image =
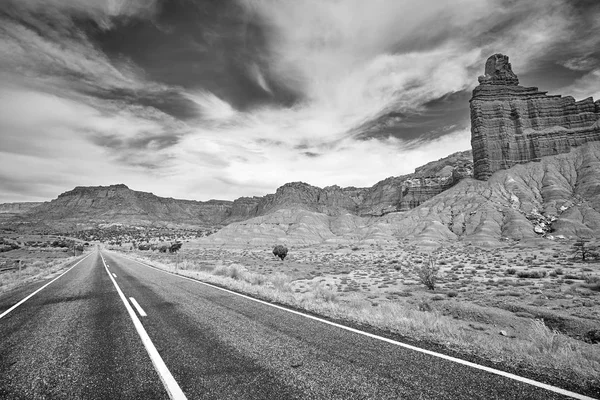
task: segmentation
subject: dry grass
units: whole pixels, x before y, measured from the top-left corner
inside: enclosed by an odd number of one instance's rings
[[[568,336],[549,326],[538,318],[554,319],[554,311],[535,305],[522,304],[523,299],[532,298],[525,285],[522,293],[511,286],[530,280],[516,277],[507,278],[503,270],[490,265],[504,260],[485,260],[454,255],[438,264],[446,267],[441,281],[442,289],[431,292],[419,284],[417,273],[408,266],[426,262],[427,256],[417,255],[402,263],[381,262],[375,254],[363,254],[363,263],[357,263],[358,251],[352,250],[337,259],[332,253],[308,252],[304,254],[312,269],[308,270],[299,263],[285,259],[285,273],[277,270],[282,268],[282,262],[273,263],[254,252],[245,249],[234,263],[224,259],[224,253],[207,253],[214,258],[198,257],[196,262],[178,263],[180,268],[176,271],[172,257],[145,254],[140,258],[164,269],[207,282],[215,283],[258,298],[287,305],[331,318],[364,324],[418,340],[430,341],[464,353],[473,353],[491,360],[514,366],[521,366],[576,382],[582,387],[600,385],[600,350],[597,345],[592,345]],[[491,296],[489,290],[482,292],[485,298],[499,299],[501,303],[492,307],[489,303],[476,304],[472,293],[465,291],[465,283],[472,287],[490,287],[501,297]],[[558,283],[552,278],[545,278],[542,288],[554,288]],[[509,324],[512,328],[496,328],[498,321]],[[325,274],[323,266],[328,264],[335,273]],[[373,268],[357,269],[366,262],[370,263]],[[466,265],[480,267],[467,271]],[[536,289],[542,279],[535,278]],[[570,293],[578,293],[579,288],[573,288]],[[572,296],[561,291],[563,298]],[[511,305],[510,301],[517,301],[519,305]],[[548,300],[535,297],[540,302]]]
[[[21,270],[17,269],[0,272],[0,293],[6,292],[19,286],[39,279],[47,278],[61,271],[68,265],[79,257],[66,257],[64,258],[47,260],[37,259],[30,259],[24,260],[21,264]]]

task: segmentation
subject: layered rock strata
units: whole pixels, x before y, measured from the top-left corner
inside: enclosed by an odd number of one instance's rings
[[[539,161],[541,157],[569,152],[571,148],[587,142],[600,140],[600,101],[593,102],[592,97],[579,101],[569,96],[549,95],[535,87],[521,87],[517,77],[513,72],[507,56],[500,54],[495,54],[486,61],[485,74],[479,78],[480,85],[474,89],[471,101],[471,139],[474,163],[474,177],[481,180],[486,180],[496,171],[509,168],[516,164]]]
[[[320,188],[301,182],[288,183],[277,189],[276,193],[260,197],[242,197],[233,202],[230,215],[224,223],[231,223],[263,215],[292,205],[311,211],[333,216],[343,215],[347,213],[360,216],[380,216],[393,212],[410,210],[455,185],[464,178],[472,176],[472,158],[470,150],[453,154],[447,157],[427,164],[416,169],[414,173],[397,177],[391,177],[379,182],[370,188],[340,187],[336,185]]]

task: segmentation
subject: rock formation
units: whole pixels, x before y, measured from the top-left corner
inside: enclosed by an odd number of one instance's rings
[[[212,200],[205,202],[159,197],[151,193],[131,190],[126,185],[118,184],[109,186],[83,187],[77,187],[70,191],[60,194],[56,199],[42,204],[19,216],[23,220],[31,224],[39,223],[50,225],[54,228],[72,229],[80,225],[81,228],[99,223],[119,223],[127,225],[152,225],[198,227],[217,225],[229,215],[232,202],[226,201]]]
[[[329,216],[341,216],[348,214],[365,217],[380,216],[392,212],[410,210],[456,184],[462,179],[472,175],[472,160],[470,151],[465,151],[430,163],[415,170],[415,173],[386,179],[369,188],[341,187],[336,185],[320,188],[301,182],[288,183],[278,188],[276,192],[262,197],[242,197],[232,201],[209,200],[205,202],[164,198],[148,193],[131,190],[124,184],[93,187],[79,187],[59,195],[57,199],[42,204],[18,215],[11,214],[12,221],[24,227],[43,228],[80,229],[103,223],[118,223],[132,226],[159,225],[163,226],[196,227],[222,226],[275,212],[281,209],[296,208]],[[11,218],[0,218],[0,223]]]
[[[480,85],[474,89],[471,101],[471,117],[472,147],[474,163],[474,177],[485,181],[496,171],[509,168],[517,164],[538,161],[543,157],[568,152],[574,147],[587,142],[600,140],[600,101],[593,102],[592,97],[579,101],[569,96],[549,95],[535,87],[524,87],[519,85],[518,78],[513,72],[507,56],[496,53],[487,60],[485,68],[485,75],[479,77]]]
[[[487,182],[468,178],[408,211],[390,213],[376,217],[363,217],[349,213],[337,215],[329,215],[293,205],[283,207],[260,216],[228,225],[212,236],[199,240],[201,244],[271,245],[275,243],[287,243],[293,245],[355,243],[391,243],[406,242],[437,245],[459,241],[484,246],[496,246],[511,240],[523,241],[558,240],[580,237],[600,237],[600,142],[594,142],[584,146],[575,147],[571,152],[542,158],[541,162],[517,165],[510,169],[498,171]]]
[[[415,173],[397,177],[391,177],[379,182],[370,188],[364,188],[331,186],[320,188],[301,182],[288,183],[278,188],[275,194],[270,194],[263,197],[242,197],[233,202],[230,216],[223,222],[228,223],[236,222],[263,215],[284,208],[295,207],[332,216],[338,216],[348,213],[364,217],[379,216],[392,212],[409,210],[418,206],[432,197],[453,186],[466,177],[472,177],[472,158],[470,150],[454,154],[440,160],[434,161],[416,169]]]

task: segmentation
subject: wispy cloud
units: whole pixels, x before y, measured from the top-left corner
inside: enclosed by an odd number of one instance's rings
[[[47,196],[49,183],[59,192],[76,185],[124,182],[133,187],[164,195],[192,198],[227,198],[268,193],[285,182],[299,180],[321,186],[334,184],[368,186],[389,176],[407,173],[426,162],[469,147],[468,95],[488,56],[499,51],[510,55],[514,71],[525,76],[525,83],[542,87],[551,77],[538,72],[543,64],[574,71],[567,88],[577,96],[600,94],[596,47],[600,40],[593,32],[600,22],[588,15],[598,7],[588,2],[561,0],[536,1],[482,0],[458,0],[454,2],[390,0],[307,0],[301,1],[237,0],[236,18],[219,15],[225,25],[217,32],[214,24],[194,24],[191,16],[214,10],[217,5],[137,0],[6,0],[0,13],[0,142],[3,153],[0,168],[21,180],[40,186],[38,193],[15,184],[5,198]],[[95,37],[96,32],[118,32],[122,41],[135,40],[126,33],[137,32],[135,46],[117,46],[119,51],[108,52]],[[176,8],[186,9],[185,30],[177,25]],[[160,42],[147,43],[139,32],[151,32]],[[194,46],[177,47],[179,40]],[[160,57],[159,64],[143,64]],[[183,49],[191,54],[173,54]]]

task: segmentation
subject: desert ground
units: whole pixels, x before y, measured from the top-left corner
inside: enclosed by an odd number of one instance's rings
[[[395,245],[331,245],[298,247],[290,246],[288,256],[282,261],[271,253],[272,248],[206,247],[186,245],[179,254],[129,250],[129,255],[177,273],[214,283],[256,296],[334,319],[401,336],[410,340],[437,345],[495,363],[531,370],[573,383],[596,386],[600,383],[600,349],[597,344],[600,325],[600,261],[582,261],[569,241],[546,241],[544,246],[508,242],[502,247],[488,249],[459,244],[435,249],[402,243]],[[428,289],[420,280],[418,272],[421,267],[430,265],[431,259],[438,271],[434,290]]]
[[[46,278],[62,270],[85,251],[84,242],[58,235],[50,235],[20,234],[5,232],[0,235],[0,242],[4,251],[0,252],[0,293],[10,290],[18,286],[31,281]]]

